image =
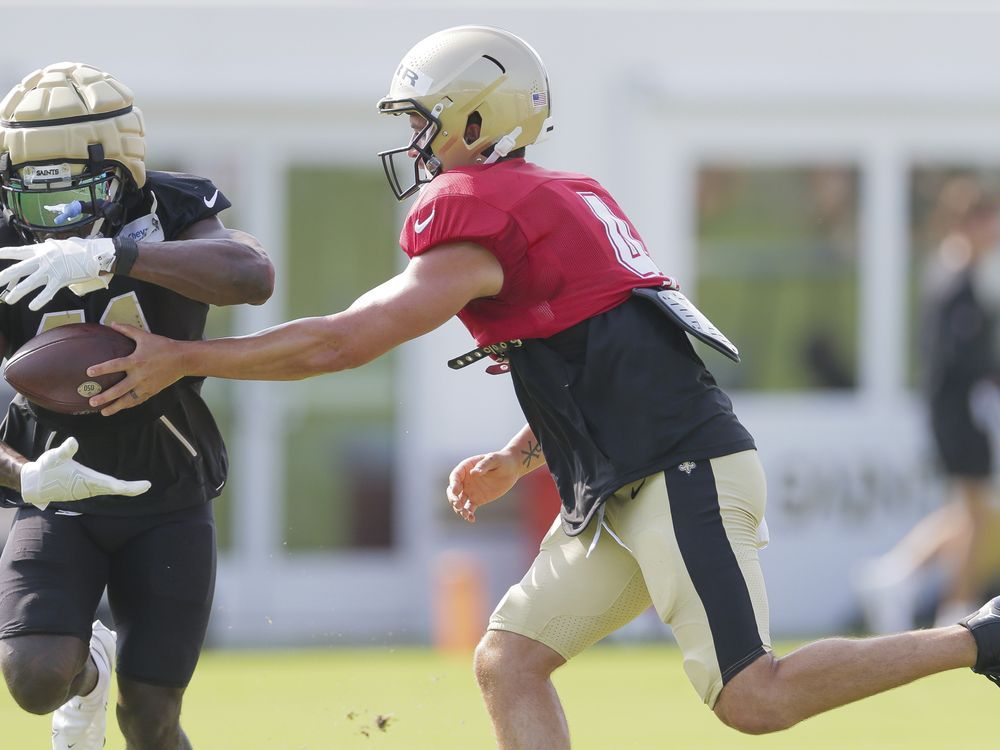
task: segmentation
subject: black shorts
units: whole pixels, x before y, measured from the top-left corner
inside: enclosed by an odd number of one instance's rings
[[[942,400],[933,404],[931,409],[932,429],[938,456],[944,473],[949,477],[986,478],[992,474],[993,452],[990,437],[976,422],[970,406],[970,399],[967,395],[963,398]]]
[[[0,559],[0,640],[28,634],[70,635],[89,641],[92,623],[105,586],[118,635],[118,673],[134,680],[170,687],[186,687],[195,669],[205,637],[213,600],[216,568],[215,524],[210,502],[171,513],[134,517],[74,515],[31,507],[19,508]]]

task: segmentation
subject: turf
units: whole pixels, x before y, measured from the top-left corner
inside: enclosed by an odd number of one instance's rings
[[[362,650],[288,651],[251,652],[207,651],[187,695],[182,721],[195,747],[204,750],[324,750],[360,748],[397,748],[401,750],[474,750],[494,747],[491,731],[474,684],[468,656],[440,655],[426,649],[384,649]],[[967,747],[992,745],[996,737],[991,725],[1000,704],[1000,692],[984,679],[960,669],[815,718],[785,732],[763,737],[744,737],[722,726],[698,700],[684,677],[678,652],[667,646],[608,646],[593,649],[560,671],[556,680],[567,712],[576,750],[599,750],[789,748],[812,750]],[[20,713],[5,691],[0,699],[0,747],[4,750],[42,750],[49,747],[49,719]],[[120,750],[125,746],[111,713],[107,750]]]

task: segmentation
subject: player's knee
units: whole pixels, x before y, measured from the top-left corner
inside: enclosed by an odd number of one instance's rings
[[[480,688],[485,691],[493,685],[502,674],[500,664],[503,657],[500,645],[496,643],[491,631],[486,633],[480,641],[475,650],[473,663],[475,675]]]
[[[726,725],[743,733],[757,735],[775,732],[789,728],[798,721],[791,702],[785,699],[777,675],[777,661],[766,654],[738,674],[722,689],[714,708],[715,715]]]
[[[6,645],[0,652],[0,667],[12,698],[23,710],[35,714],[48,714],[68,700],[70,685],[83,666],[71,657],[59,658],[60,654],[54,650],[52,654],[45,656],[30,653],[26,654]]]
[[[773,706],[764,705],[759,701],[749,701],[744,704],[720,706],[716,705],[715,714],[724,724],[742,733],[753,735],[761,735],[781,731],[790,727],[796,722],[779,710],[774,710]]]
[[[485,691],[493,689],[504,683],[529,679],[547,680],[553,671],[565,662],[560,656],[546,646],[532,639],[516,634],[503,631],[487,631],[477,647],[474,659],[475,673],[480,687]]]
[[[42,715],[53,712],[68,699],[69,687],[72,677],[61,670],[50,665],[42,664],[33,666],[30,670],[18,665],[10,665],[4,661],[4,675],[10,694],[19,707],[30,713]]]

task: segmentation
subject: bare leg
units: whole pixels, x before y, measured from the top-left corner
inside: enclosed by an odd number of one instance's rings
[[[938,609],[938,624],[942,625],[956,621],[974,607],[974,603],[981,595],[986,583],[987,572],[983,563],[984,553],[989,546],[991,529],[990,519],[991,513],[990,503],[992,487],[989,481],[969,479],[957,479],[955,483],[956,498],[952,503],[962,511],[964,532],[955,548],[949,584]]]
[[[960,503],[949,502],[923,518],[889,551],[878,559],[896,568],[901,576],[912,575],[916,572],[948,551],[955,543],[965,537],[967,530],[966,514]]]
[[[780,659],[765,655],[734,677],[723,689],[715,706],[715,712],[724,723],[743,732],[759,734],[785,729],[809,717],[936,673],[961,667],[971,667],[976,663],[977,647],[971,633],[965,628],[955,625],[949,627],[860,640],[828,639],[809,644]]]
[[[552,672],[566,662],[562,657],[545,645],[524,636],[503,631],[488,631],[480,643],[475,654],[475,672],[493,724],[499,750],[568,750],[570,746],[568,727],[562,707],[550,678]]]
[[[118,725],[125,736],[125,750],[191,750],[191,744],[181,728],[181,703],[184,697],[184,689],[163,687],[118,676]]]
[[[126,739],[126,750],[191,750],[191,745],[180,726],[180,714],[184,689],[157,686],[118,676],[119,692],[117,712],[119,724]]]
[[[931,562],[941,565],[950,581],[959,562],[966,553],[969,542],[968,514],[960,501],[950,501],[922,519],[888,552],[864,564],[856,576],[854,584],[859,596],[867,627],[873,632],[879,634],[902,632],[913,627],[914,612],[922,583],[921,573]],[[975,607],[968,603],[959,615],[946,622],[951,625]]]

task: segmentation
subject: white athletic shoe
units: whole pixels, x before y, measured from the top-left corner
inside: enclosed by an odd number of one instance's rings
[[[90,654],[98,670],[98,681],[93,691],[87,696],[75,696],[54,712],[52,722],[52,750],[100,750],[104,747],[108,698],[114,666],[116,647],[116,633],[106,627],[99,621],[94,621],[92,628],[92,635],[90,643]]]

